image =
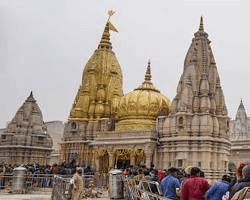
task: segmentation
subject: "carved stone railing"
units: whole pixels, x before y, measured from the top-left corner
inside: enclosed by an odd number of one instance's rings
[[[157,132],[155,131],[128,131],[124,132],[116,131],[105,131],[101,132],[96,132],[96,137],[97,139],[102,138],[110,137],[115,138],[128,138],[130,137],[135,138],[133,137],[142,138],[148,137],[153,138],[157,138]]]

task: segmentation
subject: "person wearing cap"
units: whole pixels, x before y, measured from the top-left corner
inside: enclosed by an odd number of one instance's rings
[[[73,186],[72,196],[72,200],[81,200],[82,196],[83,186],[83,179],[81,175],[82,172],[80,168],[77,168],[76,172],[73,176],[72,180]]]
[[[184,181],[183,186],[181,193],[182,200],[205,200],[204,196],[206,191],[208,190],[210,186],[207,180],[201,177],[200,176],[200,169],[197,167],[193,167],[191,170],[190,177]]]
[[[250,187],[250,164],[249,164],[245,166],[244,167],[242,170],[243,179],[239,180],[238,183],[234,184],[231,189],[230,194],[229,200],[230,199],[234,196],[234,194],[237,192],[246,187]]]
[[[179,198],[176,194],[176,188],[180,188],[180,183],[178,179],[176,178],[178,170],[179,169],[175,168],[171,167],[173,168],[168,169],[167,173],[168,175],[161,181],[160,186],[163,193],[166,198],[166,200],[179,200]]]
[[[225,196],[226,192],[228,192],[229,187],[231,179],[230,178],[228,175],[223,175],[222,180],[215,182],[211,187],[206,193],[205,196],[206,200],[221,200],[224,194]]]

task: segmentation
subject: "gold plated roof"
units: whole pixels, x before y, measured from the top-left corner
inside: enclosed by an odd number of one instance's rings
[[[151,130],[155,128],[155,121],[159,113],[160,112],[164,111],[165,113],[169,113],[170,103],[169,99],[159,93],[161,92],[155,88],[151,81],[151,74],[150,63],[149,61],[144,81],[142,84],[133,91],[122,97],[120,102],[119,107],[118,113],[119,121],[116,128],[117,131],[124,131],[147,130]]]
[[[100,43],[94,53],[90,58],[85,66],[83,73],[82,82],[79,89],[70,113],[70,119],[75,120],[91,120],[98,119],[104,117],[116,116],[118,104],[121,96],[123,96],[123,92],[122,88],[123,82],[122,71],[119,63],[112,49],[112,45],[110,41],[110,35],[109,30],[117,31],[116,30],[109,20],[108,20],[105,26]]]

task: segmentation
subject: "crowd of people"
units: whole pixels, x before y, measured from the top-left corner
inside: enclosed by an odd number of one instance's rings
[[[75,173],[77,168],[80,168],[84,174],[92,174],[93,170],[88,166],[80,166],[75,164],[75,162],[61,162],[63,163],[48,165],[41,165],[37,163],[33,164],[25,164],[21,165],[22,167],[26,168],[26,172],[25,175],[28,183],[30,179],[31,181],[30,185],[31,183],[40,187],[52,187],[52,182],[54,174],[55,175],[59,175],[63,177],[72,177]],[[10,183],[14,175],[14,169],[20,166],[20,165],[2,164],[0,164],[0,189],[4,189],[4,188],[12,183]]]
[[[141,189],[145,189],[145,185],[141,184],[144,181],[150,182],[150,192],[155,194],[164,196],[165,200],[241,200],[250,199],[250,164],[243,167],[241,177],[230,174],[230,176],[226,174],[222,176],[220,180],[213,183],[210,180],[206,179],[205,173],[198,167],[190,167],[181,170],[173,167],[171,167],[165,170],[157,170],[153,165],[149,170],[145,166],[137,167],[130,167],[123,170],[123,174],[129,181],[130,184]],[[41,184],[45,184],[46,187],[52,184],[47,181],[46,177],[55,175],[68,176],[72,177],[75,173],[76,178],[76,170],[80,171],[86,174],[94,172],[89,166],[87,167],[76,166],[76,164],[63,162],[64,163],[43,166],[38,164],[29,165],[21,165],[26,168],[27,174],[32,177],[45,176],[41,180]],[[14,169],[19,166],[13,165],[2,164],[0,167],[0,189],[3,189],[6,183],[4,178],[9,175],[13,175]]]
[[[212,184],[212,181],[206,179],[205,174],[200,168],[196,167],[190,167],[182,170],[172,167],[168,169],[163,171],[157,170],[153,167],[151,169],[141,168],[133,168],[135,167],[128,168],[123,171],[124,176],[129,180],[130,186],[136,187],[139,189],[147,190],[155,194],[164,196],[165,200],[241,200],[250,199],[250,165],[246,165],[242,171],[242,177],[237,177],[233,174],[229,175],[225,174],[220,178],[222,179],[217,181]],[[150,188],[143,187],[142,183],[146,181],[150,181]],[[144,192],[140,192],[141,195]]]

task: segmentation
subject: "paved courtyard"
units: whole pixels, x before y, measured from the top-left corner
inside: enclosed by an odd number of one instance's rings
[[[49,200],[51,199],[51,195],[49,194],[44,195],[34,194],[14,194],[16,195],[12,194],[8,194],[2,195],[0,193],[0,200]]]
[[[41,194],[12,194],[4,193],[0,193],[0,200],[50,200],[51,198],[51,192],[45,192]],[[96,199],[103,200],[109,200],[108,193],[106,190],[100,198],[87,198],[90,200]]]

